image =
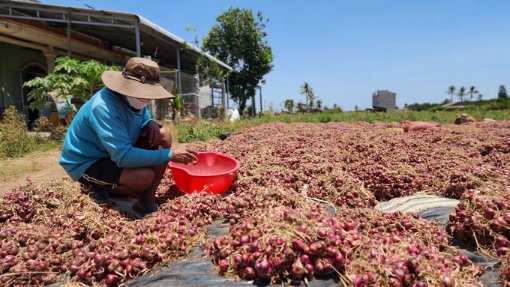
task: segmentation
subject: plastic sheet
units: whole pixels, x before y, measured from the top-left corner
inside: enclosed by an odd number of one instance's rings
[[[162,268],[155,270],[126,283],[127,286],[139,287],[146,286],[152,287],[181,286],[196,286],[200,287],[205,286],[217,287],[224,286],[267,286],[268,282],[240,280],[220,275],[215,271],[210,258],[203,257],[204,253],[201,246],[197,246],[191,256],[182,260],[173,262]],[[229,222],[216,221],[208,227],[208,241],[223,235],[228,235],[229,226]],[[316,278],[310,281],[306,286],[317,287],[342,286],[337,276],[330,276],[328,277]]]
[[[446,198],[432,195],[421,194],[417,194],[393,199],[389,201],[380,203],[375,208],[384,212],[394,212],[398,211],[405,212],[413,212],[417,213],[435,208],[455,208],[459,201],[455,199]]]
[[[458,200],[428,195],[415,195],[393,199],[387,202],[380,203],[376,208],[385,212],[393,212],[397,211],[406,212],[415,212],[422,218],[428,220],[435,220],[445,227],[448,223],[448,218],[450,213],[454,212]],[[454,242],[451,244],[460,249],[462,254],[468,257],[472,262],[485,268],[485,273],[481,276],[480,281],[481,286],[486,287],[497,287],[502,286],[499,282],[500,273],[499,270],[499,260],[496,258],[492,258],[479,253],[466,250]]]

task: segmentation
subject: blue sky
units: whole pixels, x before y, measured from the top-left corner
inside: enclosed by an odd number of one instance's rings
[[[97,0],[42,0],[43,3],[69,6],[85,7],[85,3],[97,9],[121,11],[138,14],[187,41],[193,41],[196,33],[185,30],[188,25],[194,27],[199,38],[205,36],[216,22],[216,17],[231,7],[250,9],[254,12],[261,11],[269,21],[266,27],[267,41],[274,51],[274,70],[265,76],[266,82],[262,91],[265,110],[270,105],[277,109],[281,109],[286,98],[304,102],[304,96],[300,95],[300,87],[305,81],[309,83],[320,100],[330,108],[334,103],[346,110],[353,110],[356,105],[360,108],[371,107],[371,94],[377,90],[389,90],[397,93],[397,104],[400,108],[406,103],[440,102],[449,97],[445,92],[450,85],[469,87],[474,85],[486,99],[496,98],[499,86],[510,87],[510,0],[436,0],[428,1],[408,0],[404,1],[374,0],[319,0],[311,1],[293,0],[173,0],[169,1]]]

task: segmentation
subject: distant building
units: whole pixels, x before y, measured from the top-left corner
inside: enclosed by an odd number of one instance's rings
[[[392,111],[396,110],[396,93],[388,91],[389,90],[379,90],[375,92],[374,92],[372,96],[372,108],[375,110]]]

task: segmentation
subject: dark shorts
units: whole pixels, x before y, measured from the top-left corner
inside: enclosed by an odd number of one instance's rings
[[[78,181],[83,184],[93,185],[100,187],[104,189],[115,189],[119,184],[121,173],[122,175],[123,168],[116,166],[118,165],[109,158],[104,158],[97,161],[89,167]]]
[[[116,163],[109,158],[104,158],[97,161],[89,167],[78,181],[83,184],[93,185],[99,187],[103,189],[116,189],[118,186],[120,181],[120,177],[124,168],[118,167]],[[135,147],[146,149],[157,149],[157,146],[151,147],[146,136],[140,137],[135,145]],[[161,129],[162,125],[158,124]]]

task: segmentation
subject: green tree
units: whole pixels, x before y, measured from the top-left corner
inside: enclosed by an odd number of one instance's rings
[[[199,39],[196,28],[190,25],[187,25],[185,28],[187,32],[195,33],[194,34],[194,38],[193,42],[197,47],[200,46]]]
[[[504,99],[508,98],[508,97],[505,86],[503,85],[502,84],[499,88],[498,94],[498,98],[500,99]]]
[[[462,86],[459,90],[457,94],[457,95],[459,98],[462,103],[463,101],[463,99],[466,94],[466,90],[464,86]]]
[[[67,101],[72,101],[78,108],[92,96],[103,84],[101,78],[101,74],[107,70],[120,70],[120,67],[106,65],[93,60],[85,61],[80,61],[76,59],[68,57],[58,57],[55,62],[56,62],[54,73],[48,75],[44,77],[38,77],[24,83],[24,86],[31,88],[28,96],[32,101],[30,108],[42,108],[47,104],[49,92],[55,92],[55,98],[61,98]]]
[[[472,100],[474,96],[475,95],[479,94],[479,92],[476,88],[475,86],[471,86],[468,91],[468,92],[470,95],[470,99]]]
[[[201,54],[197,60],[197,66],[200,77],[204,82],[210,85],[220,84],[224,82],[228,73],[228,72],[221,68],[217,62],[213,61],[203,54]],[[196,29],[192,26],[186,26],[185,28],[187,32],[194,33],[194,37],[193,44],[198,47],[201,45],[199,39]],[[192,46],[188,43],[184,42],[182,47],[181,52],[192,50]]]
[[[257,12],[255,17],[251,10],[235,8],[231,8],[217,17],[217,24],[211,28],[208,35],[203,40],[202,48],[220,60],[224,62],[233,68],[233,72],[228,76],[229,88],[232,99],[239,104],[239,112],[243,115],[247,100],[254,96],[257,88],[263,81],[263,77],[272,70],[272,66],[273,57],[271,48],[264,39],[268,34],[263,31],[267,22],[263,17],[261,12]]]
[[[179,119],[178,116],[180,117],[181,114],[184,110],[184,104],[182,99],[178,94],[178,89],[177,84],[174,84],[172,90],[172,94],[176,97],[171,101],[172,109],[172,120],[174,123]]]
[[[407,107],[409,110],[420,111],[431,110],[438,107],[443,104],[433,103],[415,103],[413,104],[407,106]]]
[[[306,105],[300,102],[298,102],[296,108],[297,108],[297,112],[304,113]]]
[[[446,93],[450,95],[451,99],[450,97],[451,102],[453,102],[453,95],[454,95],[456,91],[456,87],[452,85],[453,86],[449,86],[447,91]]]
[[[306,82],[305,81],[301,87],[300,86],[300,91],[302,95],[305,95],[306,102],[306,106],[307,106],[309,110],[312,109],[313,101],[315,97],[314,94],[312,87]]]
[[[322,109],[322,101],[321,100],[317,100],[316,105],[317,109],[320,110]]]
[[[293,113],[294,105],[294,101],[292,99],[288,99],[286,100],[285,100],[284,104],[285,108],[289,113]]]

